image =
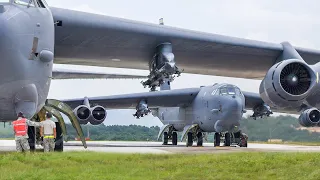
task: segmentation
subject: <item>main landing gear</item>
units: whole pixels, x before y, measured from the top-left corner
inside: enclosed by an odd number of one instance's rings
[[[203,146],[203,139],[204,137],[202,132],[196,132],[198,133],[192,132],[188,132],[187,135],[187,139],[186,144],[187,148],[188,146],[192,146],[194,141],[198,142],[197,143],[197,146]]]
[[[231,137],[230,133],[218,133],[216,132],[214,136],[214,146],[216,147],[218,146],[219,148],[221,141],[222,138],[224,142],[224,146],[230,146],[231,144]]]
[[[168,145],[168,141],[171,140],[172,140],[172,145],[177,145],[178,139],[177,133],[176,131],[172,131],[174,130],[172,126],[169,129],[169,131],[163,133],[163,145]]]

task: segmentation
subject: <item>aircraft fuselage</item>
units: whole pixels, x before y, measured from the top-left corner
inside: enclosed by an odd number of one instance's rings
[[[0,3],[0,52],[1,56],[0,77],[0,121],[11,121],[15,119],[17,112],[22,111],[27,117],[31,117],[42,108],[47,98],[51,80],[54,48],[54,25],[52,15],[48,7],[38,7],[34,5],[29,6],[22,1],[18,1],[19,3]]]
[[[244,97],[239,88],[232,85],[224,84],[219,84],[212,86],[202,87],[200,91],[190,106],[186,107],[175,107],[159,108],[158,113],[159,118],[163,124],[172,124],[174,128],[178,131],[183,131],[184,127],[188,125],[194,124],[198,124],[201,130],[205,132],[234,132],[239,131],[240,121],[244,112],[245,105],[245,101]],[[227,91],[229,87],[230,92]]]

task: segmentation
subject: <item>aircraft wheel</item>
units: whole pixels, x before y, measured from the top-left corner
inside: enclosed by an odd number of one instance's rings
[[[214,146],[217,147],[215,146],[220,146],[220,133],[215,133],[214,138]]]
[[[61,152],[63,151],[63,139],[62,130],[60,125],[57,121],[56,123],[56,133],[55,146],[54,151]]]
[[[202,132],[198,132],[197,135],[197,146],[203,146],[203,136]]]
[[[225,146],[230,146],[231,142],[230,143],[231,138],[230,137],[230,133],[226,133],[225,136]]]
[[[172,135],[172,145],[177,145],[177,132],[173,132]]]
[[[163,135],[163,145],[167,145],[168,143],[168,132],[164,132]]]
[[[32,152],[36,151],[35,150],[36,140],[35,134],[36,130],[35,132],[35,127],[33,126],[28,126],[28,137],[29,135],[28,141],[31,153]]]
[[[193,136],[192,132],[188,132],[187,137],[187,142],[186,146],[189,147],[187,146],[192,146],[193,144]]]

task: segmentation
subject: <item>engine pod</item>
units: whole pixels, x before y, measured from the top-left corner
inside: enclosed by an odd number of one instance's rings
[[[93,125],[98,125],[102,123],[103,123],[107,116],[107,113],[104,107],[100,106],[96,106],[92,108],[91,109],[91,116],[90,114],[89,122]]]
[[[299,118],[299,124],[305,127],[310,127],[317,126],[319,124],[320,120],[320,111],[318,109],[314,108],[309,108],[311,109],[308,109],[302,112],[302,113]]]
[[[303,61],[298,59],[290,59],[279,62],[270,68],[262,82],[261,82],[259,91],[262,99],[269,105],[273,107],[290,108],[297,108],[301,106],[303,100],[307,97],[314,86],[316,82],[316,77],[315,73],[311,67]]]
[[[91,113],[89,108],[88,107],[84,105],[81,105],[79,106],[74,109],[74,113],[78,120],[80,124],[86,124],[90,121],[89,120]]]

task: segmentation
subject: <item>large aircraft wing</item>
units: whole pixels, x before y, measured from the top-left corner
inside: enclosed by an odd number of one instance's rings
[[[199,92],[201,88],[189,88],[187,89],[181,89],[166,91],[156,91],[152,92],[138,93],[122,95],[116,95],[101,97],[88,98],[91,105],[100,105],[108,109],[135,109],[141,100],[143,100],[147,102],[149,108],[168,107],[181,107],[186,106],[191,104],[193,100]],[[83,104],[84,98],[77,99],[63,100],[62,101],[70,106],[70,107],[75,108],[80,105]]]
[[[259,93],[248,92],[242,91],[245,97],[245,108],[248,110],[253,110],[253,108],[257,107],[257,106],[265,104],[261,97]],[[288,109],[284,110],[285,109],[278,109],[272,108],[271,110],[274,112],[283,113],[298,114],[299,112],[292,109]]]
[[[258,105],[264,104],[264,102],[261,98],[259,93],[255,93],[242,91],[243,95],[244,93],[245,101],[245,107],[249,110],[253,109],[252,108],[257,106]]]
[[[89,65],[111,67],[117,67],[137,69],[148,69],[148,63],[154,55],[155,47],[161,43],[168,42],[172,44],[177,66],[188,73],[215,75],[256,79],[264,77],[267,71],[276,61],[278,56],[280,56],[283,50],[282,44],[264,42],[218,35],[182,29],[161,25],[146,23],[100,15],[52,7],[51,9],[55,21],[59,22],[55,27],[55,58],[54,62],[60,64],[68,64]],[[320,60],[320,51],[300,48],[296,48],[299,53],[307,63],[314,64]]]
[[[108,71],[104,72],[99,72],[88,70],[78,70],[74,69],[58,68],[53,67],[52,74],[52,79],[142,79],[147,78],[147,76],[134,74],[124,73],[109,73]]]

